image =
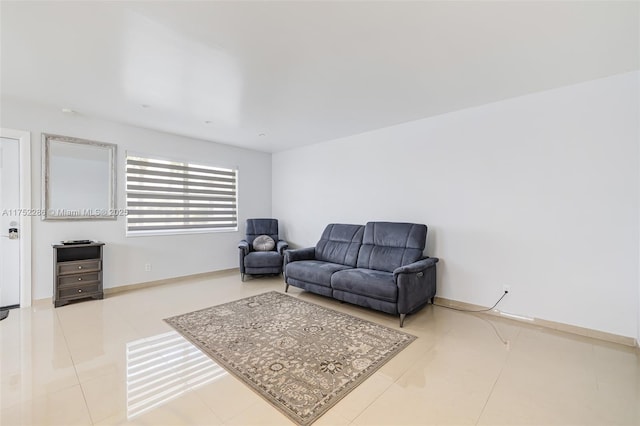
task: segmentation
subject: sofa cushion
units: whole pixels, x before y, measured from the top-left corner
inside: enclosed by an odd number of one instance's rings
[[[368,296],[351,293],[339,290],[333,290],[331,296],[337,300],[385,312],[392,314],[398,314],[397,303],[395,302],[391,302],[373,298]]]
[[[281,267],[283,260],[283,256],[275,251],[269,251],[267,252],[252,252],[248,254],[244,257],[244,265],[251,268],[270,267]]]
[[[351,266],[355,267],[357,262],[359,250],[361,246],[362,242],[364,228],[362,225],[340,224],[329,224],[325,229],[320,240],[316,245],[315,252],[315,256],[316,260]]]
[[[376,299],[395,303],[397,300],[398,290],[392,273],[368,269],[363,269],[359,268],[340,271],[333,274],[331,278],[331,285],[333,289],[365,296]]]
[[[331,283],[331,276],[337,271],[348,269],[348,266],[327,262],[315,260],[307,260],[288,263],[286,267],[286,273],[287,279],[291,278],[298,281],[302,281],[320,285],[327,287],[330,287]]]
[[[330,286],[322,285],[311,283],[304,281],[298,280],[288,277],[287,280],[287,284],[291,285],[310,292],[328,297],[333,297],[333,291]]]
[[[370,222],[365,225],[362,247],[359,252],[357,263],[357,267],[382,271],[392,272],[397,268],[414,262],[422,258],[426,242],[427,227],[421,224],[380,222]]]

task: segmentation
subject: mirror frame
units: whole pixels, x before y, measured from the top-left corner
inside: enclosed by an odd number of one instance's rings
[[[109,143],[95,141],[52,134],[42,133],[42,220],[113,220],[117,219],[116,208],[116,177],[117,145]],[[106,211],[91,215],[84,214],[90,208],[84,209],[83,214],[51,214],[51,189],[52,183],[50,177],[50,159],[51,143],[56,141],[87,146],[91,146],[97,149],[106,150],[110,155],[109,168],[110,194],[108,198],[108,206],[104,209],[100,209]]]

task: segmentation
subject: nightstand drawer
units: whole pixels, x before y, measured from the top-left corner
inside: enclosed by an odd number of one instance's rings
[[[83,260],[85,261],[64,262],[58,263],[57,267],[59,275],[73,274],[85,272],[101,271],[101,260]]]
[[[59,287],[62,287],[72,285],[74,286],[83,285],[87,283],[95,282],[100,280],[100,272],[92,272],[90,273],[79,274],[60,276],[58,279],[58,283]]]
[[[82,297],[87,296],[91,296],[95,293],[99,291],[99,283],[95,283],[87,286],[73,286],[61,288],[58,291],[58,296],[61,298],[67,298],[75,296]]]

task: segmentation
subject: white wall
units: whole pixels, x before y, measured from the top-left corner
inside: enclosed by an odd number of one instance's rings
[[[36,209],[41,207],[41,132],[50,133],[117,144],[117,195],[119,208],[126,207],[124,185],[125,179],[124,158],[127,150],[165,157],[188,160],[224,167],[239,167],[239,231],[167,236],[125,237],[125,218],[121,217],[114,221],[42,221],[38,218],[33,219],[32,260],[33,299],[52,297],[52,243],[70,239],[91,239],[105,242],[104,284],[106,288],[224,269],[238,267],[237,244],[244,234],[244,223],[247,217],[268,217],[271,213],[271,158],[270,154],[187,138],[75,115],[64,114],[59,110],[3,99],[0,120],[2,127],[31,131],[32,145],[32,207]],[[152,263],[152,272],[145,272],[144,263]]]
[[[633,337],[638,335],[639,214],[638,73],[635,72],[516,98],[280,153],[273,155],[273,215],[281,220],[285,237],[296,246],[314,245],[327,222],[362,223],[372,220],[411,221],[429,225],[427,255],[440,257],[438,296],[490,307],[501,296],[503,284],[511,286],[511,292],[500,306],[504,311]]]

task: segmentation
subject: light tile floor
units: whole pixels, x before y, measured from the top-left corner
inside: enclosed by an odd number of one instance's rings
[[[104,300],[77,303],[56,309],[47,303],[37,303],[35,307],[11,311],[9,317],[0,323],[0,425],[7,426],[30,424],[70,425],[111,424],[166,425],[291,425],[286,417],[232,376],[219,369],[208,357],[197,358],[199,379],[186,374],[183,366],[177,365],[176,356],[162,358],[167,378],[178,382],[168,393],[143,395],[159,404],[135,416],[140,410],[130,388],[137,371],[145,371],[145,367],[128,366],[127,349],[165,346],[179,338],[161,319],[271,290],[284,291],[281,277],[240,280],[237,274],[229,273],[107,296]],[[408,317],[403,330],[420,337],[332,408],[315,424],[322,425],[640,425],[640,355],[636,349],[502,319],[428,306],[419,313]],[[395,328],[399,325],[396,317],[338,302],[290,288],[290,295]],[[142,379],[142,392],[155,387]],[[194,389],[192,384],[205,381],[209,382]],[[200,354],[185,343],[196,358]]]

